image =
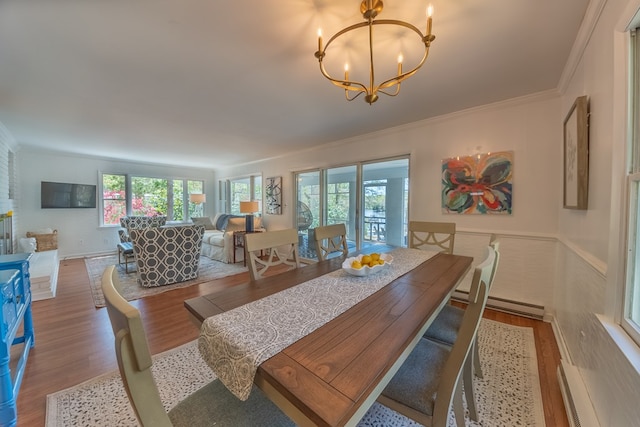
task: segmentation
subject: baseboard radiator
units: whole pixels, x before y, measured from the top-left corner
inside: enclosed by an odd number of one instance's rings
[[[486,307],[492,309],[499,311],[531,318],[538,320],[543,320],[545,312],[543,306],[521,302],[495,297],[489,296]],[[457,290],[452,294],[452,299],[463,302],[468,302],[468,291]]]
[[[561,364],[558,366],[557,375],[569,423],[571,427],[600,427],[599,423],[590,399],[578,370],[575,366],[561,359]]]

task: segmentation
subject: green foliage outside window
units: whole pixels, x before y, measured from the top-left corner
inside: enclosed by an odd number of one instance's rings
[[[188,202],[188,194],[194,193],[204,193],[204,181],[188,180],[187,185],[188,193],[184,193],[184,180],[178,179],[173,180],[144,177],[131,177],[131,215],[143,216],[168,215],[170,205],[172,214],[169,220],[179,221],[184,220],[184,207],[187,202],[189,216],[193,216],[198,207]],[[103,225],[118,225],[120,218],[127,215],[126,175],[108,174],[103,174]]]

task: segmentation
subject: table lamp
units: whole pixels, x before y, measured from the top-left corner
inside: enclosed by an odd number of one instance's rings
[[[240,212],[247,214],[246,216],[245,231],[249,233],[254,231],[254,217],[253,213],[259,210],[257,201],[240,201]]]
[[[203,203],[207,202],[206,201],[206,195],[204,194],[190,194],[189,197],[190,202],[193,203],[198,206],[198,211],[200,215],[204,215]]]

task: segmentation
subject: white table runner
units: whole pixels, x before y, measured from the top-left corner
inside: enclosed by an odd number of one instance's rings
[[[403,248],[397,248],[391,252],[394,261],[385,269],[371,276],[363,277],[352,276],[340,269],[285,290],[226,312],[206,319],[202,325],[199,340],[199,349],[203,358],[226,387],[242,401],[249,397],[258,365],[336,317],[396,279],[435,255],[435,252]]]

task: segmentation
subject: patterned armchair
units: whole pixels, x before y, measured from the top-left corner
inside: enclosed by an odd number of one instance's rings
[[[144,287],[153,287],[167,285],[197,278],[204,227],[200,225],[150,227],[142,229],[131,229],[130,233],[137,270],[137,282]]]
[[[164,226],[166,223],[166,216],[155,216],[151,217],[147,216],[126,216],[121,218],[120,219],[120,224],[122,228],[118,232],[121,243],[131,242],[129,234],[129,230],[134,229],[139,229]]]

